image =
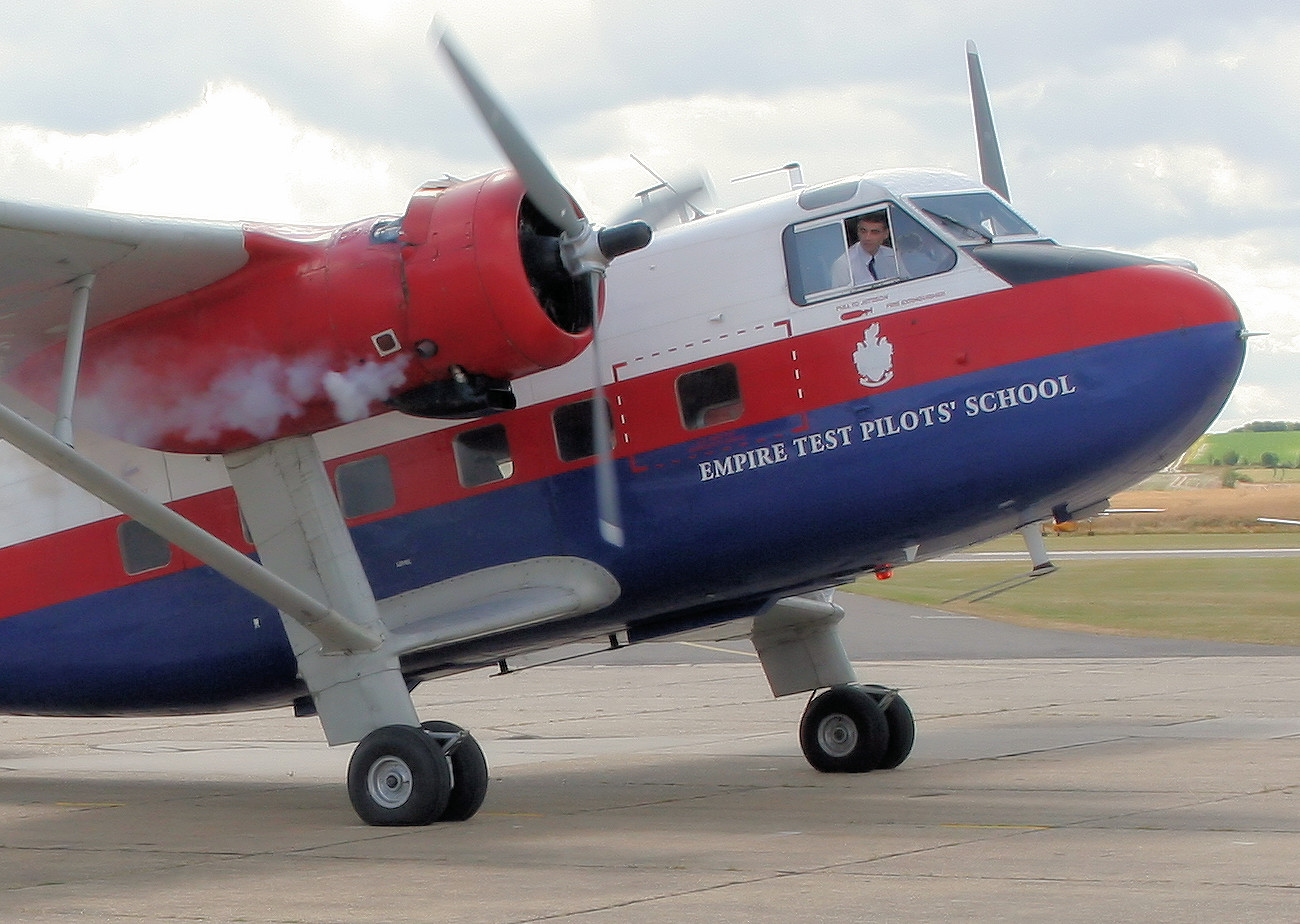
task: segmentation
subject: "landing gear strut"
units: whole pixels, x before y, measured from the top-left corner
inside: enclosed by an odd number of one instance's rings
[[[477,743],[465,730],[446,722],[426,722],[419,728],[396,724],[372,731],[357,746],[349,763],[348,786],[350,800],[359,817],[368,824],[380,826],[424,825],[437,821],[461,821],[472,817],[483,803],[488,783],[487,764]]]
[[[897,768],[910,753],[915,737],[914,721],[909,707],[897,692],[883,687],[847,685],[831,688],[813,699],[804,712],[800,725],[800,744],[806,759],[818,771],[830,773],[857,773]]]

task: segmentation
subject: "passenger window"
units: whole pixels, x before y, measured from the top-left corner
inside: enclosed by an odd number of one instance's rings
[[[117,531],[119,548],[124,568],[128,574],[133,575],[166,567],[171,561],[171,547],[167,541],[147,527],[137,521],[128,519],[120,524]]]
[[[853,212],[816,220],[786,230],[784,237],[790,293],[795,303],[803,305],[840,296],[855,290],[943,272],[955,266],[956,254],[909,214],[887,202]]]
[[[742,414],[744,409],[736,366],[731,362],[684,374],[677,379],[676,388],[682,423],[688,429],[692,430],[705,428],[737,420]]]
[[[453,441],[453,450],[460,482],[466,489],[510,478],[513,474],[514,468],[505,427],[499,423],[457,434]]]
[[[593,422],[593,400],[586,400],[557,407],[553,413],[552,419],[558,453],[561,461],[570,462],[597,455]],[[604,449],[613,449],[612,417],[608,403],[603,403],[603,410],[610,423],[609,432],[611,437]]]
[[[395,490],[389,462],[386,456],[378,455],[340,465],[335,474],[335,480],[344,518],[362,517],[392,508],[396,502]]]

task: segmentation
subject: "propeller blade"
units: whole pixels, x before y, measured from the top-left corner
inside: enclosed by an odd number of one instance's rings
[[[1009,191],[992,117],[991,109],[978,53],[974,42],[967,40],[966,51],[977,146],[983,183],[1000,194],[1005,200],[1010,201]]]
[[[699,171],[694,171],[670,182],[652,173],[660,181],[658,185],[639,194],[640,200],[633,206],[623,211],[616,220],[615,225],[637,220],[643,221],[652,228],[657,227],[671,215],[698,218],[706,214],[693,200],[700,200],[710,204],[713,197],[713,188],[706,175]]]
[[[625,540],[613,454],[613,443],[610,416],[612,412],[606,399],[603,381],[603,363],[600,350],[598,321],[593,319],[591,347],[593,368],[592,433],[593,445],[597,453],[595,471],[598,523],[601,536],[608,544],[622,548]],[[589,275],[593,305],[597,307],[595,316],[599,315],[599,294],[601,275],[592,271]]]
[[[442,22],[435,20],[429,38],[446,56],[505,155],[524,184],[531,203],[560,230],[559,256],[564,268],[575,279],[585,275],[592,290],[591,346],[594,368],[592,411],[592,435],[597,458],[595,467],[596,499],[600,535],[609,544],[622,547],[625,541],[614,462],[610,413],[603,386],[603,366],[599,346],[599,300],[601,280],[612,259],[649,245],[653,232],[648,222],[632,220],[601,229],[579,215],[571,196],[515,121],[505,111]]]
[[[448,30],[436,21],[430,31],[430,39],[449,61],[504,154],[523,182],[533,205],[568,237],[575,238],[581,235],[588,223],[578,214],[570,196],[539,152],[515,121],[506,112]]]

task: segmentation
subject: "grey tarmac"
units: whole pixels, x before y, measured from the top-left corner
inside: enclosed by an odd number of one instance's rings
[[[1272,559],[1300,557],[1300,548],[1208,548],[1204,549],[1088,550],[1054,550],[1049,554],[1053,561],[1093,560],[1207,559]],[[1026,560],[1024,551],[967,551],[942,556],[935,561],[955,563],[1004,563]]]
[[[901,770],[854,776],[823,776],[805,765],[795,735],[804,697],[772,700],[754,658],[713,646],[658,646],[660,663],[574,662],[497,678],[481,671],[425,685],[415,692],[422,717],[455,720],[473,729],[493,767],[485,808],[469,822],[414,829],[368,829],[351,814],[342,782],[350,748],[327,749],[316,724],[281,711],[167,719],[0,719],[0,920],[7,922],[415,922],[1133,921],[1296,920],[1300,907],[1300,654],[1169,649],[1141,654],[1038,655],[1022,640],[1016,657],[932,655],[892,660],[885,644],[858,665],[861,680],[900,686],[918,718],[916,750]],[[922,625],[935,636],[960,623],[969,640],[997,624],[904,613],[889,618]],[[870,635],[859,624],[875,603],[850,600],[854,658]]]

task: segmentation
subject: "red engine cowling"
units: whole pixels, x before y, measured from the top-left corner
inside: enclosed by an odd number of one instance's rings
[[[440,338],[439,354],[441,361],[506,379],[562,364],[586,347],[592,316],[587,281],[573,279],[559,261],[558,232],[524,199],[523,185],[513,173],[499,172],[478,180],[419,191],[409,204],[402,227],[404,273],[409,294],[410,328],[413,336]]]
[[[93,327],[86,335],[74,422],[139,445],[179,452],[224,453],[282,437],[312,433],[394,408],[427,416],[466,417],[513,405],[509,380],[570,361],[589,345],[594,311],[588,280],[571,278],[559,260],[558,231],[535,212],[515,174],[502,172],[471,181],[426,187],[415,194],[402,220],[373,219],[333,229],[244,228],[248,264],[222,281]],[[29,357],[8,379],[22,391],[52,408],[57,394],[64,347],[58,343]]]

